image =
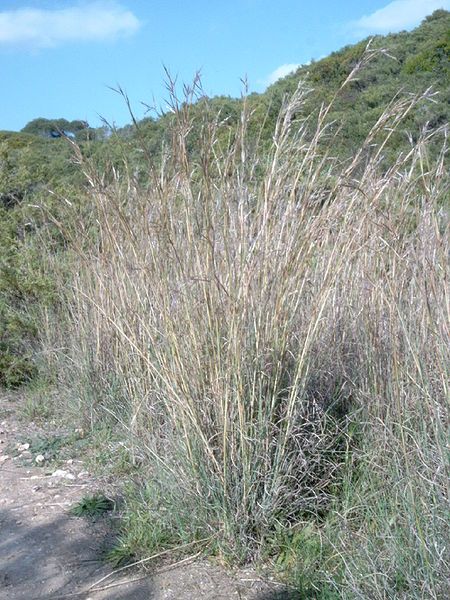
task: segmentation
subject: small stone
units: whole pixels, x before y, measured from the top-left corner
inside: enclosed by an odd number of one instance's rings
[[[0,456],[0,464],[6,461],[6,460],[10,458],[8,455],[2,455],[4,456]]]
[[[17,443],[17,449],[20,453],[21,452],[28,450],[30,448],[30,444],[28,443],[22,443],[24,444],[19,443],[18,445]]]
[[[81,479],[89,476],[89,472],[85,471],[80,471],[82,472],[78,473],[78,478]]]
[[[63,470],[59,469],[52,473],[52,477],[58,478],[62,478],[71,480],[75,479],[75,476],[73,474]]]
[[[31,452],[28,450],[26,450],[22,452],[21,455],[22,458],[31,458],[32,456]]]
[[[74,459],[68,459],[67,461],[66,459],[66,464],[71,465],[72,465],[74,461],[72,460]]]
[[[45,460],[45,459],[44,455],[40,454],[37,454],[35,458],[35,462],[38,464],[42,464]]]

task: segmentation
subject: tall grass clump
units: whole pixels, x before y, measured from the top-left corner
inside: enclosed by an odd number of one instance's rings
[[[150,158],[144,175],[125,166],[101,175],[79,156],[91,186],[92,215],[72,240],[79,258],[64,296],[68,316],[59,333],[66,351],[60,359],[67,385],[77,386],[76,413],[92,424],[105,419],[116,423],[131,454],[141,463],[142,491],[137,520],[128,514],[128,533],[135,551],[147,551],[152,528],[165,531],[160,541],[168,546],[208,537],[211,548],[240,561],[257,556],[274,557],[306,597],[399,598],[444,598],[448,536],[445,512],[447,493],[445,441],[448,412],[448,254],[445,151],[431,164],[426,150],[429,139],[444,132],[423,132],[395,164],[386,164],[383,156],[391,135],[401,135],[402,119],[421,98],[398,98],[390,104],[362,147],[346,162],[336,160],[332,151],[336,132],[328,121],[329,106],[307,118],[299,118],[306,91],[302,84],[280,113],[269,155],[258,152],[258,139],[247,131],[256,129],[244,100],[239,127],[234,128],[207,107],[194,119],[192,95],[180,102],[173,96],[171,141],[156,164]],[[87,244],[79,232],[96,230]]]

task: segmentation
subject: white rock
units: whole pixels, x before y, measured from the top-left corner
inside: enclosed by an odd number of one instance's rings
[[[21,452],[28,450],[30,448],[30,444],[29,443],[25,443],[21,444],[20,443],[17,445],[17,449],[20,453]]]
[[[75,475],[66,471],[59,469],[52,473],[52,477],[56,477],[61,478],[72,480],[75,479]]]
[[[44,455],[40,454],[37,454],[35,458],[35,462],[38,464],[42,464],[45,460],[45,459]]]
[[[70,465],[73,464],[73,459],[68,459],[67,461],[66,459],[66,464]]]

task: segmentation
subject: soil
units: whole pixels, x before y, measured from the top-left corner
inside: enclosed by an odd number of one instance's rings
[[[173,565],[168,564],[151,572],[140,570],[136,567],[115,571],[104,559],[105,549],[111,546],[113,531],[111,519],[103,517],[94,521],[71,516],[69,508],[91,491],[101,489],[101,482],[87,472],[82,457],[74,456],[61,462],[44,461],[38,466],[32,441],[48,434],[49,426],[41,427],[33,423],[25,423],[18,417],[22,400],[19,394],[7,394],[0,391],[0,600],[55,600],[59,599],[90,600],[229,600],[280,600],[295,597],[277,583],[264,581],[250,569],[232,572],[204,560],[189,560]]]

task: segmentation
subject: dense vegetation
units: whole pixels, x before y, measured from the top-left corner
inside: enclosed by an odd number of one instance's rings
[[[439,10],[413,32],[389,36],[346,48],[272,85],[265,94],[239,99],[204,97],[198,80],[180,101],[173,84],[170,113],[96,139],[49,138],[42,120],[29,124],[34,132],[0,133],[0,384],[14,386],[38,376],[59,389],[58,411],[91,432],[92,442],[107,450],[106,468],[128,481],[123,533],[113,556],[117,560],[163,548],[192,547],[234,562],[259,558],[293,583],[302,598],[446,598],[448,593],[448,493],[446,441],[448,420],[448,177],[445,170],[448,109],[450,14]]]

